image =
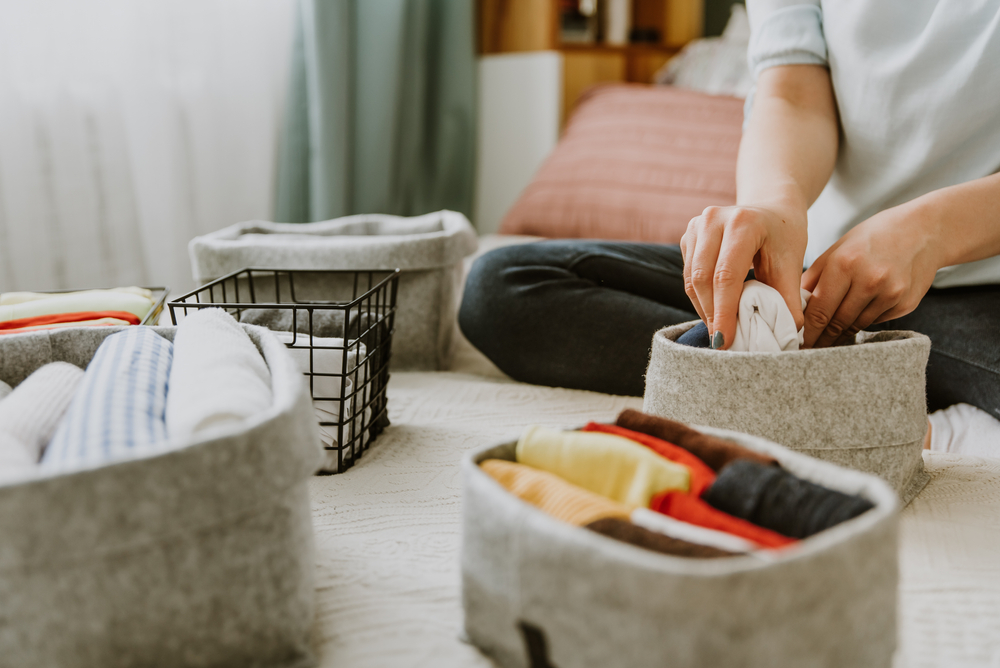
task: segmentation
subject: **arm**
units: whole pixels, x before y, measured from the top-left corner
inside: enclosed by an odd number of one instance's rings
[[[802,286],[814,292],[805,313],[805,346],[819,347],[844,342],[869,325],[897,318],[912,311],[930,288],[937,270],[943,267],[983,259],[1000,254],[1000,173],[935,191],[901,205],[883,211],[853,228],[819,258],[802,277]]]
[[[828,69],[817,65],[787,65],[766,69],[759,77],[750,120],[741,143],[737,168],[737,205],[733,207],[710,207],[690,222],[681,243],[684,265],[685,290],[713,337],[713,347],[728,347],[734,339],[740,295],[746,274],[753,266],[756,278],[780,291],[799,326],[803,323],[799,289],[807,237],[807,209],[819,195],[833,171],[839,139],[836,109]]]

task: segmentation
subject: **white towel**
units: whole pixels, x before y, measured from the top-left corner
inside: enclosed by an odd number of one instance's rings
[[[105,338],[90,362],[76,394],[42,458],[43,467],[61,470],[72,470],[129,457],[141,452],[147,453],[167,443],[164,413],[172,354],[172,344],[148,327],[134,326]]]
[[[0,400],[2,400],[8,396],[12,391],[11,386],[4,382],[0,380]]]
[[[732,345],[728,350],[748,352],[777,352],[798,350],[803,342],[803,330],[797,330],[794,319],[783,298],[777,290],[756,280],[745,281],[740,301],[736,334]],[[807,290],[801,290],[802,308],[805,308],[811,295]]]
[[[645,508],[636,508],[631,515],[631,521],[638,526],[676,539],[731,552],[742,553],[754,552],[758,549],[755,545],[744,539],[727,533],[690,524],[653,511]]]
[[[66,412],[85,373],[74,365],[63,362],[54,362],[39,368],[26,379],[0,403],[0,476],[7,478],[11,473],[35,469],[44,450],[51,440],[63,416]]]
[[[170,375],[166,411],[167,431],[171,439],[184,439],[211,429],[224,429],[268,410],[272,404],[271,377],[266,364],[257,348],[240,325],[225,310],[213,308],[200,310],[184,318],[177,328],[174,340],[174,360]]]
[[[985,457],[1000,458],[1000,422],[990,414],[969,404],[956,404],[945,409],[936,411],[929,416],[931,427],[931,450],[935,452],[944,452]]]

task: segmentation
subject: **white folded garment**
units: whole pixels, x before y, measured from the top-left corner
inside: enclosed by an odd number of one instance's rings
[[[0,404],[0,476],[6,478],[10,474],[36,468],[45,448],[49,443],[68,408],[84,375],[84,371],[74,365],[63,362],[54,362],[39,368],[13,390]]]
[[[758,548],[750,542],[737,536],[723,532],[698,526],[678,520],[645,508],[636,508],[631,514],[632,523],[644,528],[676,539],[731,552],[742,553],[755,552]]]
[[[745,281],[740,301],[736,334],[732,345],[728,350],[748,352],[777,352],[798,350],[803,342],[803,331],[796,329],[794,318],[778,290],[756,280]],[[805,308],[811,295],[807,290],[801,290],[802,309]]]
[[[171,439],[187,438],[210,429],[223,429],[266,411],[272,406],[271,376],[263,357],[241,326],[225,311],[213,308],[200,310],[182,319],[174,337],[174,359],[170,374],[166,411],[167,432]]]
[[[4,382],[0,380],[0,400],[2,400],[8,396],[12,391],[11,386]]]
[[[148,299],[152,304],[152,291],[147,289],[134,286],[117,288],[79,291],[63,293],[11,292],[0,294],[0,305],[12,305],[45,299],[75,295],[85,294],[93,296],[99,296],[103,293],[110,292],[126,293],[140,296]]]
[[[929,416],[931,427],[931,451],[986,457],[1000,458],[1000,422],[990,414],[974,406],[967,404],[956,404],[945,409],[936,411]]]

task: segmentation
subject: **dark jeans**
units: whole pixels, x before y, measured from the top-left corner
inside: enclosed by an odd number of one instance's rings
[[[643,395],[644,379],[653,333],[666,326],[698,318],[683,288],[682,259],[678,246],[602,241],[560,240],[505,247],[491,252],[478,259],[469,275],[459,315],[460,327],[469,340],[507,374],[522,382],[636,396]],[[872,329],[909,329],[931,337],[932,347],[927,373],[929,410],[961,402],[972,404],[1000,418],[1000,285],[929,291],[915,312]]]

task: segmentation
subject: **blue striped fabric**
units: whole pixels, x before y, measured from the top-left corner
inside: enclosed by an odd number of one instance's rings
[[[134,326],[106,338],[92,359],[71,404],[40,461],[43,467],[71,468],[82,465],[91,465],[119,458],[166,441],[167,435],[164,417],[169,373],[173,352],[173,344],[146,327]]]

